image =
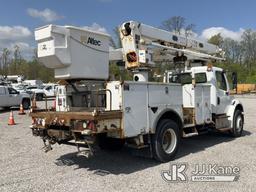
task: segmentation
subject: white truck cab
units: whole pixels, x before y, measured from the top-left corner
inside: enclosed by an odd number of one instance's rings
[[[56,90],[57,84],[45,84],[43,89],[44,93],[45,96],[48,97],[55,97],[56,95]]]
[[[187,84],[188,84],[194,85],[190,88],[192,89],[198,84],[202,85],[203,84],[210,85],[211,87],[210,92],[211,90],[211,98],[212,112],[216,114],[224,114],[226,111],[226,107],[231,103],[234,98],[230,95],[229,90],[229,84],[224,70],[220,68],[216,67],[208,66],[202,66],[200,67],[193,67],[189,69],[184,70],[182,73],[177,74],[172,71],[170,72],[166,71],[167,78],[164,78],[164,81],[170,83],[179,83],[183,84],[184,87],[188,87]],[[185,101],[189,98],[184,98]],[[183,91],[188,91],[187,89]]]
[[[181,83],[183,87],[183,105],[186,106],[193,96],[193,90],[198,86],[206,85],[210,86],[209,92],[210,100],[210,106],[208,106],[211,113],[214,117],[222,117],[221,125],[216,124],[218,129],[218,125],[222,128],[227,127],[233,127],[233,120],[234,114],[236,109],[241,111],[243,114],[243,109],[242,105],[240,101],[234,98],[234,96],[230,95],[229,83],[228,82],[225,71],[223,69],[210,65],[208,66],[194,67],[185,70],[181,73],[177,74],[172,71],[166,72],[164,80],[166,82],[172,83],[175,82]],[[207,93],[207,91],[204,91],[205,96]]]

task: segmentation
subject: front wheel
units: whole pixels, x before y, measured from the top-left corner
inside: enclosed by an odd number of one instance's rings
[[[240,110],[236,110],[234,114],[233,121],[233,126],[231,131],[231,135],[234,137],[240,137],[242,135],[244,122],[244,118],[242,112]]]
[[[153,135],[152,140],[152,146],[154,158],[159,161],[163,162],[167,162],[173,159],[177,153],[180,140],[179,128],[177,124],[177,123],[172,120],[166,119],[162,120],[161,121],[157,127],[156,133]]]

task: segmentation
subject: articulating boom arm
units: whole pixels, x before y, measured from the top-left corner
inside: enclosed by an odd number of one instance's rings
[[[178,35],[174,33],[160,29],[134,21],[130,21],[122,24],[119,30],[123,49],[123,57],[126,62],[126,68],[137,68],[150,67],[155,64],[153,58],[154,48],[160,49],[168,52],[173,54],[174,57],[177,52],[182,53],[195,59],[204,60],[222,60],[224,59],[216,56],[216,54],[222,53],[220,48],[212,44],[208,43],[195,39],[181,35]]]

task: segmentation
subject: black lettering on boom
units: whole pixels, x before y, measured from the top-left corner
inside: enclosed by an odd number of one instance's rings
[[[99,40],[97,40],[91,37],[89,37],[87,43],[88,44],[96,45],[97,46],[101,46],[101,41]]]

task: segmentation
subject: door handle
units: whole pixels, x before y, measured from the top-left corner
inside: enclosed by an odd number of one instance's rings
[[[219,106],[220,102],[220,97],[217,97],[217,103]]]

